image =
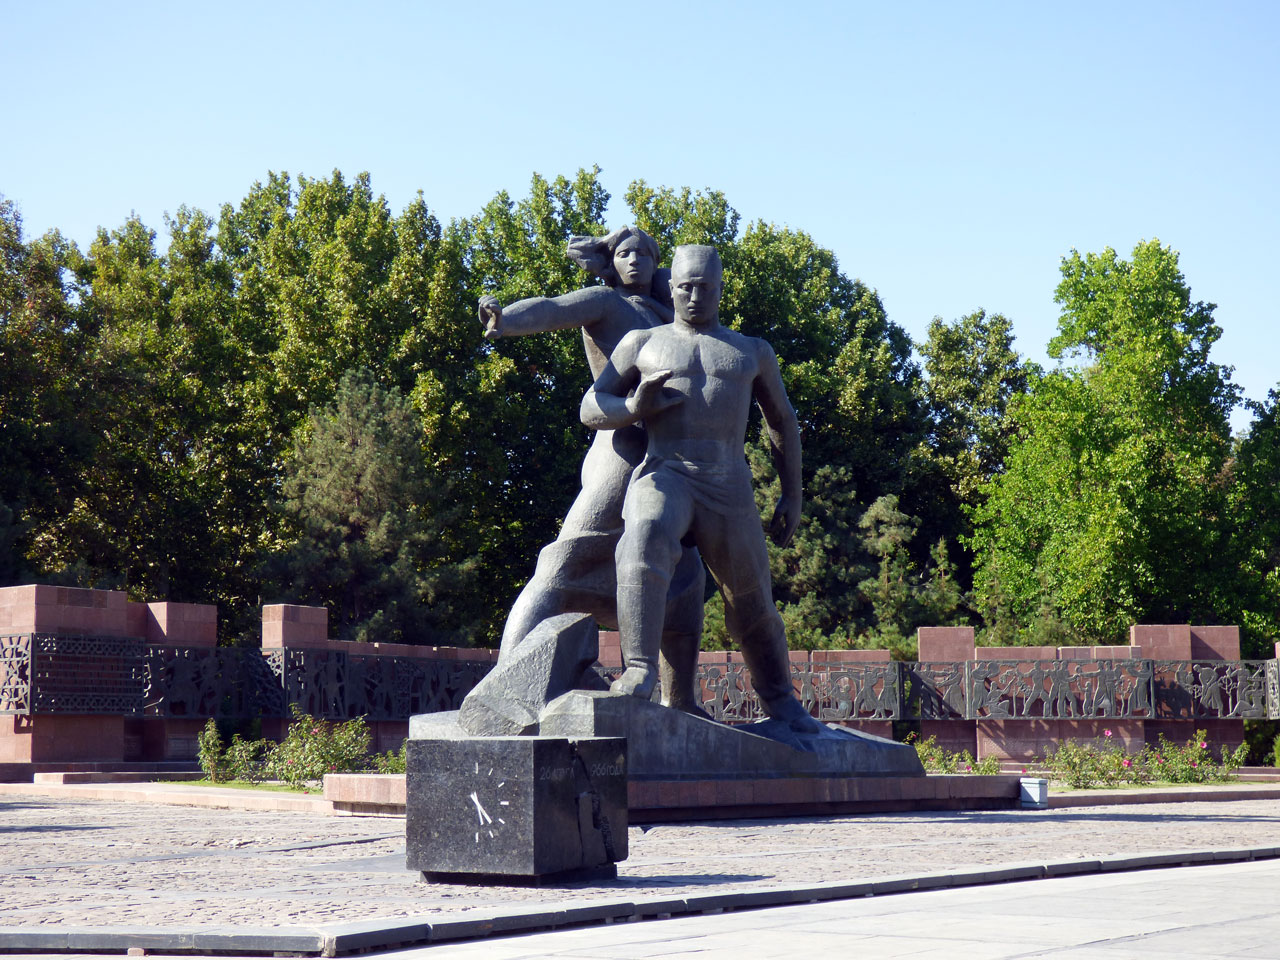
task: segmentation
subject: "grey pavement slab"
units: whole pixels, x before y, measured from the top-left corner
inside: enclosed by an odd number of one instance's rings
[[[1059,915],[1033,899],[1010,900],[1007,890],[1163,874],[1210,877],[1209,871],[1242,869],[1266,864],[1214,864],[1215,857],[1275,856],[1280,850],[1280,800],[1260,800],[1041,810],[889,814],[786,820],[725,821],[632,829],[630,854],[617,880],[552,888],[427,885],[404,867],[403,821],[279,812],[220,810],[35,797],[0,797],[0,952],[89,949],[85,934],[110,934],[110,946],[128,945],[128,933],[141,930],[152,953],[190,943],[198,950],[343,952],[429,938],[458,937],[543,923],[596,925],[562,932],[597,937],[621,927],[652,930],[668,922],[602,922],[707,911],[707,917],[745,918],[810,908],[748,909],[774,903],[841,898],[823,922],[837,922],[843,908],[863,917],[879,916],[897,902],[964,892],[998,931],[1014,926],[1029,934],[1056,929]],[[1127,913],[1143,938],[1165,930],[1167,897],[1156,895]],[[1078,871],[1085,863],[1104,872],[961,890],[930,888]],[[910,939],[924,952],[946,941],[924,915],[912,923]],[[1256,941],[1278,945],[1252,956],[1280,958],[1280,936],[1267,940],[1265,910],[1249,922],[1263,925]],[[1184,920],[1207,910],[1193,894],[1173,904]],[[1200,860],[1210,865],[1176,870],[1119,871]],[[870,922],[858,932],[839,934],[845,939],[888,935]],[[966,956],[1004,956],[965,939]],[[1272,866],[1259,883],[1269,884],[1268,906],[1280,889]],[[809,932],[820,941],[835,935],[820,925]],[[490,948],[509,942],[505,937],[483,940]]]
[[[692,916],[657,922],[618,923],[456,943],[445,943],[366,954],[373,960],[537,960],[544,958],[619,960],[654,957],[708,960],[762,960],[811,956],[860,956],[887,960],[933,957],[961,960],[1272,960],[1280,955],[1280,861],[1269,861],[1158,869],[1122,874],[1095,874],[967,888]]]

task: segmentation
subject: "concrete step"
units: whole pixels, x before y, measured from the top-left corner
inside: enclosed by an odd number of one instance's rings
[[[33,783],[87,784],[100,783],[135,783],[159,781],[191,781],[203,779],[204,775],[202,771],[181,770],[175,771],[123,770],[119,771],[68,771],[34,772]]]

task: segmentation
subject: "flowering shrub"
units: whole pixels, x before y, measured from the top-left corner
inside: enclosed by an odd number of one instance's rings
[[[215,720],[210,718],[197,738],[198,761],[203,771],[210,781],[216,783],[231,779],[225,760],[221,737]]]
[[[326,773],[360,771],[368,768],[371,733],[362,717],[336,725],[324,720],[310,717],[295,703],[290,706],[292,718],[285,740],[271,748],[262,765],[267,779],[279,780],[295,787],[302,787],[311,782],[321,780]]]
[[[938,745],[934,735],[920,741],[914,732],[907,736],[906,741],[913,744],[924,768],[927,772],[948,774],[969,773],[984,775],[994,775],[1000,772],[998,759],[989,756],[978,762],[969,751],[952,752]]]
[[[338,725],[308,716],[296,703],[291,707],[292,721],[285,739],[277,744],[266,740],[244,741],[237,734],[224,751],[215,721],[210,720],[198,738],[199,764],[211,781],[243,780],[256,783],[265,780],[278,780],[296,788],[306,788],[308,784],[321,780],[327,772],[362,772],[374,766],[381,772],[403,772],[403,748],[399,757],[392,753],[372,758],[368,755],[372,735],[362,717]],[[392,769],[398,762],[401,766],[398,771]]]
[[[1244,762],[1247,754],[1246,744],[1229,753],[1224,746],[1219,760],[1214,760],[1208,749],[1205,731],[1201,730],[1183,746],[1172,744],[1161,734],[1158,747],[1147,746],[1135,754],[1127,754],[1113,736],[1111,730],[1104,730],[1103,736],[1091,743],[1064,741],[1043,760],[1051,778],[1076,788],[1150,783],[1155,780],[1178,783],[1203,783],[1229,780]]]

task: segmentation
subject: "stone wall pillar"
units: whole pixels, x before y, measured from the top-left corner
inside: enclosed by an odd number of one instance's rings
[[[1169,625],[1144,625],[1130,627],[1130,644],[1140,658],[1158,660],[1240,660],[1239,626]],[[1202,719],[1198,720],[1148,720],[1145,725],[1145,742],[1152,746],[1158,745],[1160,736],[1179,744],[1186,742],[1197,730],[1203,729],[1215,754],[1224,746],[1232,750],[1244,741],[1243,721],[1227,719]],[[1173,677],[1158,671],[1155,678],[1156,684],[1173,682]]]
[[[76,637],[118,639],[121,643],[211,647],[216,644],[216,606],[167,602],[146,604],[131,602],[125,592],[32,584],[0,589],[0,635],[41,634],[67,638]],[[195,720],[135,717],[122,714],[79,714],[59,712],[26,716],[0,715],[0,764],[14,764],[25,777],[40,764],[107,765],[141,760],[184,759],[195,757]],[[106,685],[119,682],[119,669],[107,662],[90,658],[64,661],[74,676],[52,676],[49,682],[70,686],[91,693],[96,679]]]
[[[971,627],[920,627],[917,632],[917,660],[921,663],[956,663],[963,670],[963,664],[974,659],[975,649],[975,630]],[[948,719],[920,719],[921,739],[935,738],[938,746],[953,752],[967,751],[978,756],[977,726],[974,721],[962,718]]]

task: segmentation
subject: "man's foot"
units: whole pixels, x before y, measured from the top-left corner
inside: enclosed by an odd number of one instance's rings
[[[792,731],[799,733],[819,734],[826,728],[817,720],[813,718],[794,695],[782,697],[764,704],[765,709],[770,718],[787,724]]]
[[[615,693],[633,696],[646,700],[651,698],[658,681],[658,672],[656,666],[650,665],[636,665],[627,667],[621,676],[611,684],[610,690]]]

